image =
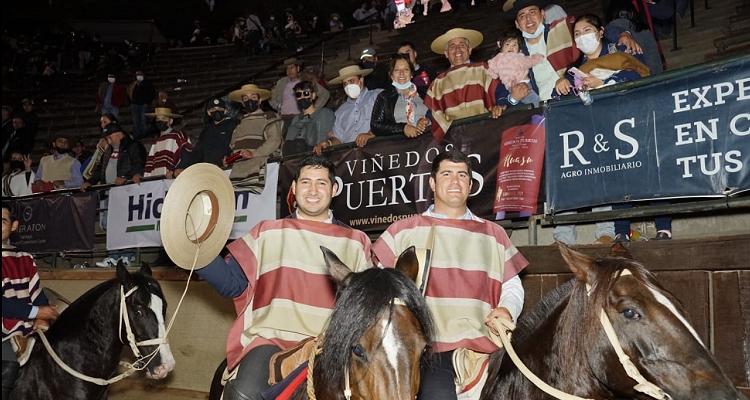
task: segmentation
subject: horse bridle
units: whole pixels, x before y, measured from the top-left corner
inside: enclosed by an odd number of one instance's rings
[[[314,388],[313,375],[314,361],[316,356],[322,352],[322,348],[320,346],[322,343],[322,334],[318,339],[318,343],[312,351],[308,360],[307,383],[307,393],[310,400],[316,400]],[[343,393],[346,400],[351,400],[352,394],[350,383],[349,371],[348,367],[344,367],[344,386]],[[401,298],[393,298],[389,304],[400,305],[406,306],[406,304]]]
[[[639,371],[624,351],[610,320],[602,307],[599,318],[600,322],[609,341],[617,355],[620,362],[629,377],[638,383],[633,386],[635,390],[659,400],[668,400],[672,398],[656,385],[648,381]],[[516,328],[510,321],[495,318],[492,322],[499,334],[500,343],[498,345],[504,348],[516,366],[535,386],[549,395],[561,400],[590,400],[566,393],[554,388],[547,384],[527,368],[513,348],[510,342],[510,332]],[[633,275],[628,269],[619,270],[619,276]],[[587,282],[587,297],[591,294],[592,287]]]
[[[124,291],[124,286],[120,285],[120,325],[118,336],[120,337],[120,341],[124,344],[121,337],[122,326],[123,320],[126,328],[126,337],[131,348],[137,359],[133,364],[122,361],[119,364],[125,368],[125,371],[121,374],[109,379],[103,379],[89,376],[75,370],[66,364],[56,353],[49,343],[42,329],[37,331],[45,347],[52,358],[61,368],[70,374],[84,381],[102,386],[106,386],[119,381],[131,375],[136,371],[144,369],[152,357],[159,351],[159,347],[147,355],[143,356],[136,346],[153,345],[157,345],[168,343],[167,336],[163,337],[137,342],[131,328],[126,305],[125,299],[137,290],[139,286],[134,286],[126,294]]]

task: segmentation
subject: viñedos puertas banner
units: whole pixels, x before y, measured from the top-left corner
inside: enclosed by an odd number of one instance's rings
[[[471,191],[468,206],[475,214],[490,220],[496,219],[493,209],[500,151],[500,140],[502,133],[515,126],[526,126],[532,123],[532,116],[541,114],[539,110],[508,113],[499,119],[489,119],[463,125],[453,125],[441,143],[436,143],[431,135],[425,134],[412,139],[404,137],[392,137],[385,141],[371,141],[363,148],[338,149],[324,154],[330,157],[336,168],[338,188],[331,206],[336,218],[360,230],[372,232],[383,231],[393,222],[424,212],[434,201],[429,181],[432,162],[437,155],[447,149],[458,148],[471,157],[473,170]],[[279,175],[281,192],[288,193],[300,158],[284,161]],[[282,204],[282,216],[287,215],[293,211],[293,205]]]
[[[552,212],[631,200],[728,195],[750,189],[750,56],[723,65],[621,92],[595,95],[593,105],[585,106],[577,99],[550,103],[545,112],[547,124],[546,159],[547,200]]]

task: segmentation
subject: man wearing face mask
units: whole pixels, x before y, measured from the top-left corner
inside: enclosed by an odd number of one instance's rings
[[[133,135],[134,139],[138,140],[146,136],[150,128],[149,120],[144,117],[145,113],[148,113],[152,102],[156,97],[155,89],[153,83],[148,79],[146,79],[144,72],[138,68],[135,73],[136,80],[128,86],[128,92],[131,102],[130,106],[133,125]]]
[[[310,82],[303,81],[294,86],[294,91],[297,104],[302,112],[293,118],[287,131],[282,149],[284,156],[312,150],[315,145],[327,139],[327,135],[332,129],[336,118],[333,111],[329,108],[323,107],[318,109],[315,104],[317,99],[316,86]]]
[[[521,31],[524,38],[522,45],[522,52],[527,55],[540,53],[546,57],[542,62],[532,67],[529,77],[534,91],[539,94],[542,101],[551,99],[555,93],[555,83],[565,75],[566,69],[580,58],[580,50],[574,45],[572,24],[576,17],[570,16],[554,21],[550,24],[544,24],[545,13],[543,9],[549,4],[549,0],[508,0],[503,6],[506,18],[515,20],[516,27]],[[641,54],[642,50],[629,33],[620,28],[611,28],[604,33],[610,42],[626,46],[631,54]]]
[[[364,77],[373,71],[369,69],[362,69],[358,64],[339,69],[339,76],[329,81],[329,85],[342,84],[348,97],[335,113],[336,119],[332,131],[327,135],[328,139],[317,144],[313,150],[316,154],[320,154],[326,148],[343,143],[354,142],[359,135],[372,136],[370,123],[375,100],[382,89],[369,90],[364,84]]]
[[[388,75],[388,67],[378,63],[378,59],[376,51],[371,47],[363,49],[360,56],[360,65],[362,69],[368,69],[374,71],[366,77],[364,83],[367,88],[371,90],[378,89],[387,89],[390,85],[390,79]]]
[[[294,87],[301,82],[300,70],[302,62],[294,58],[289,58],[284,61],[284,67],[286,76],[279,79],[273,89],[269,103],[274,109],[278,111],[284,122],[284,128],[283,135],[285,135],[290,123],[294,117],[300,114],[301,110],[298,106],[295,96]],[[323,108],[331,96],[325,88],[319,87],[316,83],[315,91],[317,95],[315,103],[316,108]]]
[[[230,146],[232,135],[239,123],[239,121],[227,115],[226,103],[223,98],[219,97],[208,101],[206,112],[208,119],[192,151],[183,155],[175,172],[175,178],[186,168],[194,164],[204,162],[210,163],[223,168],[223,159],[231,154]]]
[[[83,179],[80,169],[81,166],[79,161],[69,154],[69,139],[65,136],[61,135],[57,135],[52,143],[52,154],[44,157],[40,161],[36,175],[36,179],[33,188],[35,192],[41,192],[54,189],[79,187],[83,183]]]
[[[18,152],[13,152],[11,155],[10,168],[9,172],[3,176],[2,185],[2,191],[3,195],[8,197],[32,194],[32,185],[35,180],[35,174],[31,168],[31,158]]]
[[[260,193],[265,185],[265,167],[267,159],[279,150],[282,140],[283,120],[272,111],[264,112],[260,106],[261,102],[271,97],[271,92],[254,84],[248,84],[230,93],[229,98],[234,101],[242,104],[244,108],[244,115],[232,136],[230,147],[233,153],[239,154],[240,159],[231,164],[230,180],[236,188],[243,188],[255,193]]]
[[[110,73],[107,77],[107,82],[101,83],[95,96],[95,99],[97,106],[96,110],[101,112],[101,115],[110,113],[119,119],[119,108],[127,104],[127,93],[124,86],[116,82],[116,78],[114,74]]]
[[[499,79],[493,79],[488,73],[488,62],[471,62],[470,57],[473,49],[480,45],[484,37],[479,31],[460,28],[454,28],[435,39],[431,44],[431,50],[435,53],[444,55],[451,64],[451,68],[437,76],[430,85],[424,103],[432,112],[431,132],[438,144],[442,139],[454,120],[489,113],[496,119],[500,116],[505,107],[495,104],[495,93],[497,86],[501,83]]]
[[[192,146],[186,134],[172,128],[175,118],[181,118],[181,115],[172,113],[171,109],[165,108],[156,108],[154,112],[145,114],[148,117],[155,117],[155,126],[160,132],[159,138],[152,144],[147,157],[143,176],[146,177],[163,175],[168,179],[174,178],[174,172],[184,152],[192,150]]]

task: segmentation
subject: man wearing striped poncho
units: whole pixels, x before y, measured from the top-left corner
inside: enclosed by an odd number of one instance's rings
[[[423,372],[418,399],[433,400],[456,399],[455,372],[452,363],[452,352],[459,348],[466,348],[481,353],[490,353],[498,348],[489,338],[490,328],[488,324],[492,318],[499,317],[515,321],[523,308],[524,291],[518,273],[529,264],[512,244],[501,226],[475,216],[466,206],[471,187],[471,162],[468,156],[456,149],[439,155],[434,160],[429,182],[434,194],[434,203],[424,214],[396,222],[389,227],[373,245],[373,255],[385,267],[393,267],[396,256],[410,246],[423,247],[434,224],[434,241],[425,296],[428,305],[434,316],[437,328],[437,339],[433,346],[436,356],[434,368]]]

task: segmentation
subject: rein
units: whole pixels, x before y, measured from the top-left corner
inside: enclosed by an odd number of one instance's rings
[[[609,318],[603,308],[599,316],[600,322],[609,341],[616,353],[620,362],[629,377],[637,382],[634,389],[658,400],[667,400],[671,397],[662,391],[658,386],[648,381],[638,370],[624,351]],[[593,400],[565,393],[547,384],[526,367],[511,345],[509,333],[516,328],[511,321],[496,318],[492,320],[493,325],[498,332],[500,341],[497,345],[505,348],[512,361],[525,377],[531,381],[535,386],[549,395],[561,400]],[[620,276],[633,275],[628,269],[620,270]],[[587,295],[590,296],[591,286],[587,283]]]
[[[307,381],[307,393],[310,400],[316,400],[313,377],[314,361],[316,356],[322,353],[322,347],[319,346],[322,344],[322,334],[318,339],[318,343],[311,353],[308,360]],[[351,400],[352,394],[348,367],[345,367],[344,374],[344,388],[343,393],[346,400]],[[389,304],[406,306],[404,301],[399,298],[393,298]]]
[[[136,346],[141,345],[161,344],[168,342],[166,336],[139,342],[135,342],[135,337],[131,329],[126,306],[125,305],[125,299],[137,290],[139,286],[135,286],[126,293],[124,291],[124,287],[120,284],[120,333],[123,321],[125,322],[128,343],[138,359],[132,364],[126,362],[120,361],[120,365],[127,369],[122,373],[109,379],[105,379],[88,376],[75,370],[69,366],[59,357],[51,346],[42,329],[37,331],[45,347],[52,358],[61,368],[70,374],[84,381],[98,385],[105,386],[119,381],[131,375],[136,371],[144,369],[152,357],[159,351],[158,346],[153,352],[143,357]]]

